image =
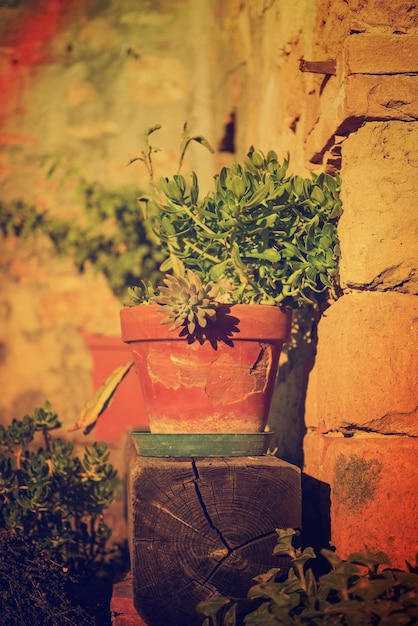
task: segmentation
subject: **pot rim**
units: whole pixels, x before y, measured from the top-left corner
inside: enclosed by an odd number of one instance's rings
[[[258,304],[223,304],[218,309],[232,331],[230,337],[232,341],[253,340],[268,342],[278,342],[283,343],[289,340],[292,320],[292,308]],[[183,326],[173,331],[169,330],[172,324],[161,324],[165,316],[158,304],[141,304],[134,307],[123,307],[120,311],[122,338],[125,343],[154,340],[187,341],[187,336],[179,336]]]

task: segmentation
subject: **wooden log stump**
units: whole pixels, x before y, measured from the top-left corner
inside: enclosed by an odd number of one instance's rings
[[[287,560],[272,555],[277,537],[276,528],[301,527],[300,469],[273,456],[202,458],[156,458],[139,456],[133,451],[130,457],[128,511],[134,605],[140,616],[151,626],[195,626],[202,621],[196,610],[197,603],[216,595],[223,595],[233,598],[245,598],[254,577],[272,567],[287,567]]]

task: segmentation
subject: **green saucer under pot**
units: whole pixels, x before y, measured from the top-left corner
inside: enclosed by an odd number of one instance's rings
[[[260,456],[267,452],[271,439],[274,433],[270,432],[254,433],[212,434],[154,434],[147,431],[132,431],[130,433],[138,455],[150,457],[187,457]]]

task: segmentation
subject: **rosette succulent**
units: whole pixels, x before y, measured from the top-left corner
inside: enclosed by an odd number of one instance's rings
[[[204,285],[198,275],[189,270],[186,277],[180,276],[166,275],[164,280],[165,286],[160,287],[159,294],[152,299],[161,306],[161,311],[167,315],[161,323],[173,323],[169,330],[174,330],[183,325],[192,336],[197,327],[203,328],[207,326],[208,320],[212,320],[216,317],[216,313],[219,303],[216,299],[218,288],[211,282]]]

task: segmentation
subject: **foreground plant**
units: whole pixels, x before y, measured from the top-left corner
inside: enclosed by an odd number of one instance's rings
[[[306,567],[306,563],[316,556],[312,548],[294,548],[292,541],[296,533],[293,529],[277,530],[278,540],[273,554],[290,556],[292,566],[286,578],[277,567],[254,579],[257,583],[248,591],[248,601],[234,602],[227,598],[218,597],[198,605],[198,612],[205,617],[202,626],[273,626],[277,625],[290,626],[338,625],[347,626],[411,626],[418,622],[418,554],[416,567],[408,566],[408,572],[392,568],[388,556],[382,552],[352,553],[346,561],[338,557],[336,553],[329,550],[322,550],[321,554],[329,564],[330,572],[316,577],[312,570]]]
[[[0,533],[0,600],[2,624],[9,626],[30,626],[34,625],[51,626],[98,626],[94,618],[77,601],[71,591],[71,579],[66,571],[55,561],[47,550],[38,550],[27,540],[13,532],[2,529]]]
[[[106,546],[112,532],[103,520],[103,513],[113,502],[119,482],[116,472],[108,462],[109,454],[106,443],[93,443],[90,448],[86,447],[83,457],[73,456],[73,442],[54,437],[50,434],[61,426],[56,414],[47,402],[44,408],[36,408],[32,416],[25,415],[22,420],[14,419],[8,427],[0,426],[0,528],[9,530],[18,537],[24,537],[39,551],[46,549],[56,561],[67,568],[72,576],[82,579],[88,579],[99,570],[106,557],[112,550]]]
[[[175,330],[181,326],[185,326],[185,331],[191,335],[195,332],[196,327],[205,328],[208,321],[216,316],[216,310],[219,305],[216,299],[218,291],[217,287],[210,281],[205,286],[201,281],[198,275],[189,270],[186,277],[167,275],[164,281],[165,285],[159,288],[159,295],[154,296],[154,301],[161,306],[161,311],[168,315],[161,323],[172,323],[170,330]]]

